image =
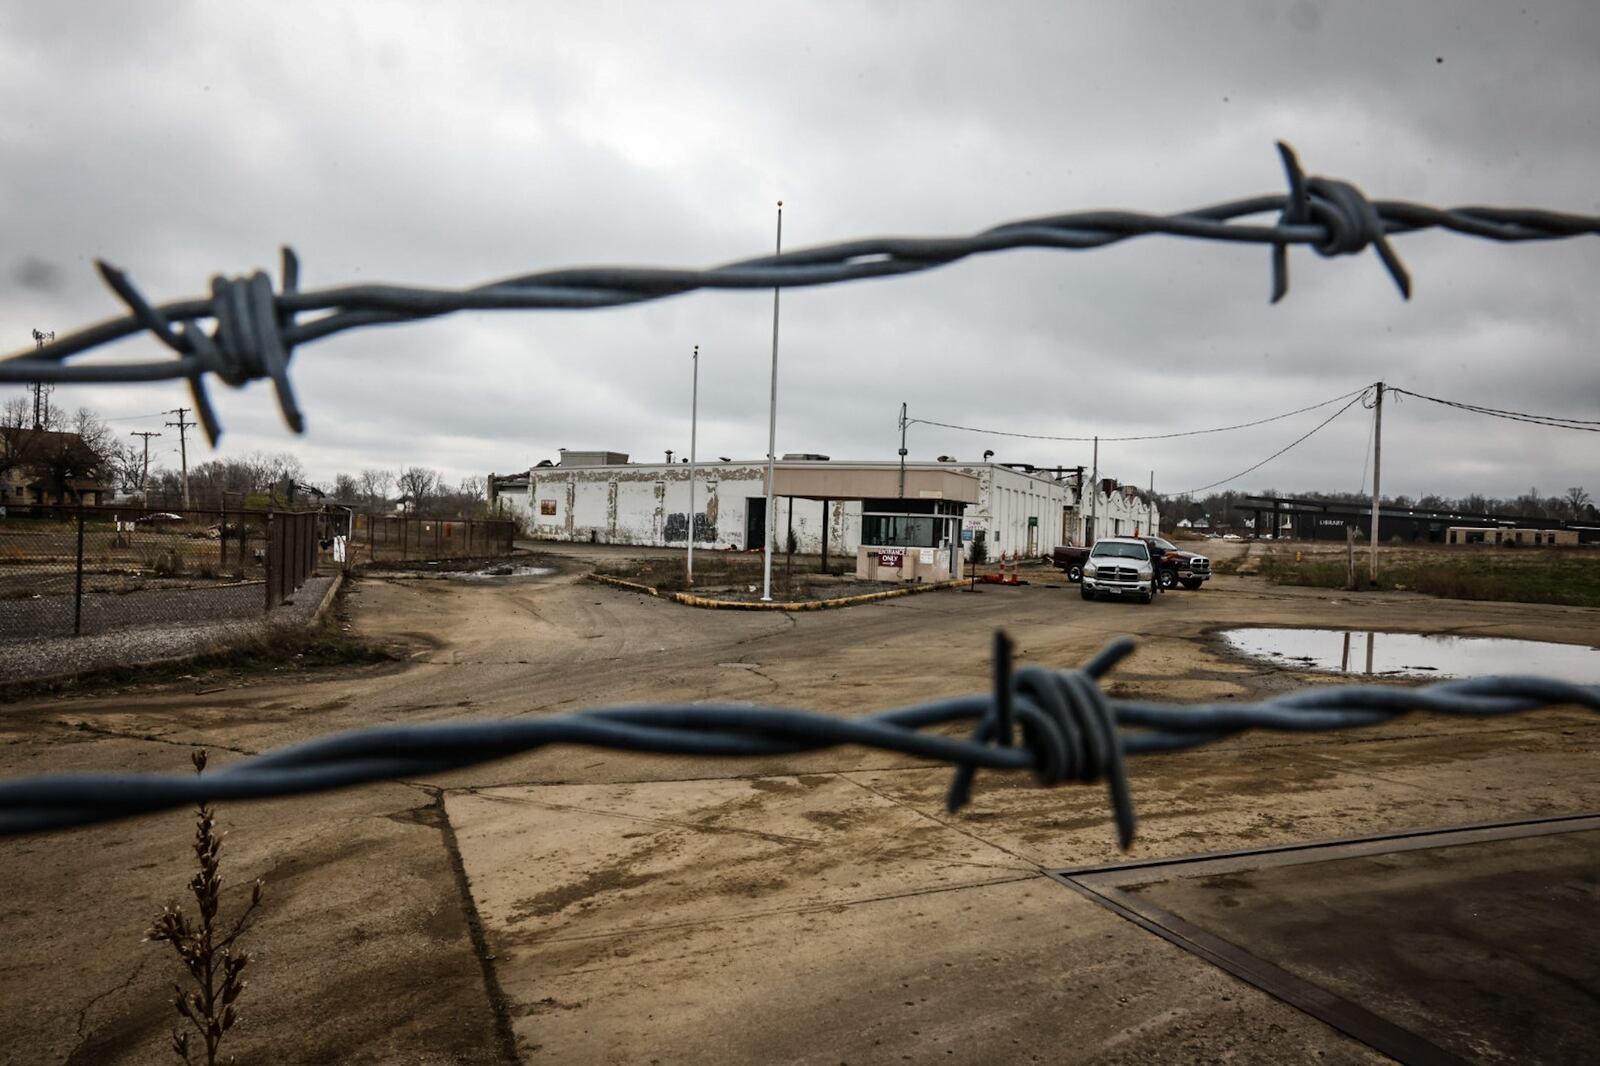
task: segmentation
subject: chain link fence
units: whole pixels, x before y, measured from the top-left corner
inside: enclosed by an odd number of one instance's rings
[[[351,531],[348,544],[350,556],[357,562],[393,562],[504,557],[512,552],[517,523],[504,519],[444,519],[421,516],[351,514],[349,518]]]
[[[266,513],[222,510],[153,511],[138,507],[10,507],[0,521],[0,640],[100,632],[139,624],[198,621],[237,614],[241,604],[262,602],[259,590],[267,542]]]
[[[154,624],[196,624],[248,617],[288,600],[312,573],[374,562],[493,558],[511,554],[516,527],[512,521],[353,514],[341,509],[297,513],[219,508],[174,510],[127,507],[12,506],[0,519],[0,641],[94,633]]]

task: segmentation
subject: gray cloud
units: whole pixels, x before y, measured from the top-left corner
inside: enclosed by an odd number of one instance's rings
[[[1600,13],[1593,6],[1242,2],[1210,5],[956,4],[809,5],[779,13],[748,5],[397,5],[341,12],[318,7],[13,5],[0,19],[0,202],[7,204],[8,263],[53,265],[58,285],[14,267],[0,298],[1,349],[22,350],[33,326],[65,332],[118,311],[89,266],[99,256],[126,267],[153,300],[200,295],[210,274],[270,265],[284,241],[301,251],[309,287],[375,279],[459,287],[540,268],[613,262],[703,266],[770,248],[775,199],[786,200],[786,247],[870,234],[964,232],[1020,216],[1102,207],[1173,210],[1280,189],[1273,139],[1292,141],[1309,171],[1354,180],[1376,198],[1534,205],[1594,213]],[[1511,247],[1438,234],[1395,240],[1416,279],[1416,298],[1402,303],[1373,257],[1327,260],[1296,250],[1290,299],[1269,308],[1266,250],[1158,239],[1093,252],[990,255],[917,277],[785,294],[782,319],[779,450],[891,457],[900,402],[923,418],[1037,434],[1122,436],[1249,421],[1385,380],[1420,392],[1572,417],[1598,417],[1594,240]],[[709,456],[765,453],[771,296],[703,293],[617,311],[465,315],[305,345],[293,366],[312,431],[297,441],[279,424],[267,387],[219,391],[229,452],[295,450],[315,478],[372,465],[434,464],[453,476],[522,467],[563,447],[610,447],[650,459],[688,447],[689,348],[702,345],[701,448]],[[1596,481],[1592,439],[1405,402],[1385,417],[1386,484],[1398,491],[1506,494]],[[1169,490],[1207,483],[1258,461],[1326,417],[1315,412],[1241,433],[1102,448],[1103,469]],[[1235,488],[1356,489],[1371,418],[1357,409]],[[1088,463],[1089,446],[988,438],[915,426],[912,454]],[[60,389],[62,400],[126,418],[188,401],[180,385]]]

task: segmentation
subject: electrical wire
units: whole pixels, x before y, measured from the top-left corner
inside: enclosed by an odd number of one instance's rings
[[[1161,434],[1113,437],[1109,436],[1049,436],[978,428],[925,419],[908,419],[906,425],[921,424],[987,435],[1051,441],[1084,443],[1097,440],[1106,443],[1159,440],[1226,432],[1262,425],[1321,408],[1367,391],[1368,386],[1296,410],[1249,422],[1226,426]]]
[[[1364,389],[1361,393],[1307,433],[1266,458],[1243,471],[1222,480],[1177,494],[1181,496],[1190,496],[1228,483],[1251,473],[1302,443],[1359,402],[1368,390]]]
[[[1457,401],[1443,399],[1392,386],[1386,386],[1387,391],[1422,399],[1442,405],[1474,413],[1548,427],[1593,432],[1600,432],[1600,420],[1583,420],[1556,416],[1536,415],[1488,407]]]

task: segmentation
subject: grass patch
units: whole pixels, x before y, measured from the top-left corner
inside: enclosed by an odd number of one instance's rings
[[[1380,551],[1378,588],[1414,591],[1441,597],[1489,601],[1540,603],[1600,607],[1600,554],[1579,550],[1483,550],[1460,548],[1451,550],[1395,549]],[[1275,547],[1261,562],[1260,574],[1275,583],[1339,589],[1347,587],[1347,567],[1343,553],[1306,556],[1296,563],[1292,547]],[[1357,563],[1358,587],[1366,587],[1366,558],[1358,552]]]

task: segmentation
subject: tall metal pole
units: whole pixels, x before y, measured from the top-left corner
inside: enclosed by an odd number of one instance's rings
[[[1150,485],[1147,497],[1148,512],[1147,519],[1147,536],[1159,536],[1155,514],[1156,510],[1153,491],[1154,471],[1150,472]]]
[[[766,518],[763,535],[766,542],[763,546],[763,602],[771,602],[772,564],[771,540],[776,524],[775,494],[775,439],[779,322],[779,302],[780,288],[774,287],[771,379],[771,392],[769,412],[769,442],[766,505]],[[777,201],[777,221],[776,254],[781,254],[782,222],[782,201]]]
[[[899,497],[903,499],[905,495],[906,458],[908,454],[906,444],[906,434],[908,422],[907,404],[903,402],[899,420],[899,426],[901,433],[901,438],[899,450]]]
[[[1090,489],[1091,493],[1090,527],[1085,536],[1085,546],[1091,546],[1097,539],[1097,505],[1099,490],[1098,465],[1098,438],[1097,435],[1094,439],[1093,454],[1093,470]]]
[[[34,394],[34,421],[33,430],[42,431],[49,420],[48,409],[48,394],[53,391],[52,387],[42,382],[36,382],[31,387]],[[36,350],[41,350],[48,343],[54,343],[56,332],[33,329],[32,334],[36,342]]]
[[[1381,381],[1376,384],[1376,400],[1374,408],[1374,437],[1372,503],[1370,525],[1369,583],[1375,584],[1377,579],[1377,553],[1379,541],[1380,486],[1381,432],[1381,419],[1384,385]]]
[[[694,582],[693,571],[693,550],[695,538],[695,495],[696,463],[697,403],[698,373],[698,344],[693,349],[692,399],[691,416],[691,444],[689,464],[689,494],[686,581],[687,585],[692,586]]]

